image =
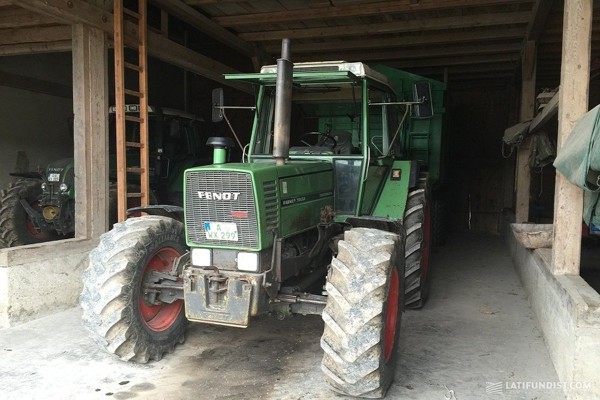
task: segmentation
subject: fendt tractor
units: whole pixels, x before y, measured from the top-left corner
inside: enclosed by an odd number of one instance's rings
[[[391,68],[371,67],[359,62],[330,62],[291,64],[289,40],[284,40],[278,65],[263,67],[260,73],[228,75],[224,78],[257,85],[257,99],[250,143],[242,163],[226,163],[226,154],[232,138],[212,137],[207,142],[214,147],[214,164],[186,170],[183,220],[156,215],[129,218],[102,236],[98,247],[91,252],[80,301],[83,308],[83,322],[96,342],[122,359],[145,363],[151,359],[158,360],[184,339],[187,321],[246,328],[253,317],[269,313],[282,317],[292,314],[321,314],[325,324],[320,344],[324,352],[321,368],[332,390],[347,395],[370,398],[383,397],[391,382],[397,361],[401,314],[405,307],[421,307],[427,297],[429,277],[429,196],[431,179],[439,173],[443,84]],[[222,92],[213,93],[215,117],[219,118],[228,107],[221,104]]]
[[[50,162],[44,171],[9,173],[18,179],[0,192],[0,248],[24,245],[72,237],[75,231],[75,205],[74,174],[75,168],[73,158],[66,158]],[[209,163],[202,150],[200,125],[201,121],[192,114],[177,110],[151,106],[149,112],[150,157],[152,164],[150,174],[152,203],[161,202],[179,206],[183,205],[183,191],[182,186],[184,170],[190,167]],[[115,127],[115,106],[109,108],[109,124],[111,136],[110,151],[109,220],[111,224],[117,221],[116,172],[114,133]],[[133,114],[139,113],[139,104],[127,104],[125,112]],[[138,141],[140,133],[130,129],[130,141]],[[139,165],[139,158],[132,154],[127,157],[134,162],[130,165]],[[137,199],[130,199],[128,206],[135,207]]]

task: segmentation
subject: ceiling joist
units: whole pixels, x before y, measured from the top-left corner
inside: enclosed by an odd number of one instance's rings
[[[432,30],[448,30],[480,27],[485,26],[504,25],[525,24],[529,22],[530,12],[517,12],[513,13],[480,14],[471,16],[446,17],[426,19],[416,19],[404,21],[395,21],[380,23],[340,26],[299,29],[292,29],[268,31],[240,33],[239,36],[246,41],[257,41],[280,40],[284,38],[309,38],[342,37],[358,35],[375,35]]]
[[[233,27],[245,25],[257,25],[299,21],[324,20],[334,18],[361,17],[377,15],[385,15],[421,11],[436,11],[446,9],[472,7],[493,6],[523,3],[524,0],[426,0],[419,1],[408,0],[398,0],[393,2],[385,1],[374,3],[366,3],[325,7],[305,8],[294,10],[289,10],[258,13],[250,13],[213,17],[213,21],[224,27]],[[188,4],[201,5],[199,1],[187,1]]]
[[[148,54],[164,61],[221,83],[252,94],[252,89],[246,85],[237,82],[227,81],[223,78],[222,73],[233,73],[238,71],[167,39],[163,35],[148,31]],[[71,0],[67,2],[59,0],[19,0],[19,6],[37,11],[51,17],[58,18],[68,23],[83,23],[102,30],[111,36],[113,32],[113,15],[98,7],[81,0]],[[126,30],[131,33],[131,28],[126,26]]]

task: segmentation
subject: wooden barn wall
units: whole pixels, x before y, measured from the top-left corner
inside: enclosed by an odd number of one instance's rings
[[[448,150],[448,159],[446,187],[449,214],[448,219],[450,231],[469,231],[498,233],[503,210],[512,206],[512,199],[514,155],[507,159],[502,156],[501,141],[505,128],[515,119],[514,89],[509,87],[463,89],[449,85],[448,96],[446,142]]]

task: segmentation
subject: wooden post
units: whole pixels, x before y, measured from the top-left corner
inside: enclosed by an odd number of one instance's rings
[[[558,132],[557,146],[560,153],[562,145],[570,134],[575,124],[588,110],[588,102],[590,71],[591,36],[592,18],[592,6],[593,0],[565,0],[564,5],[561,77],[559,96]],[[552,251],[552,268],[554,274],[569,274],[578,275],[580,267],[581,237],[581,231],[583,204],[583,194],[582,190],[568,182],[564,176],[557,171],[555,189],[554,218],[554,239]]]
[[[528,138],[521,143],[517,151],[516,172],[516,223],[528,222],[529,217],[530,184],[531,178],[530,168],[531,146],[531,140]],[[535,41],[527,41],[522,52],[522,82],[520,116],[520,121],[524,121],[533,118],[535,110],[536,70],[536,64],[537,54]]]
[[[108,94],[107,61],[105,33],[101,30],[81,24],[73,24],[72,29],[73,52],[72,56],[73,68],[74,149],[76,206],[75,204],[75,226],[76,238],[95,238],[108,229],[108,222]]]

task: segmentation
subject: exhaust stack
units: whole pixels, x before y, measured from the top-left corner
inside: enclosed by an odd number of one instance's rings
[[[289,154],[291,115],[292,85],[293,75],[293,63],[291,62],[290,39],[282,39],[282,46],[281,57],[277,61],[277,73],[274,124],[274,141],[273,154],[277,165],[283,165]]]

